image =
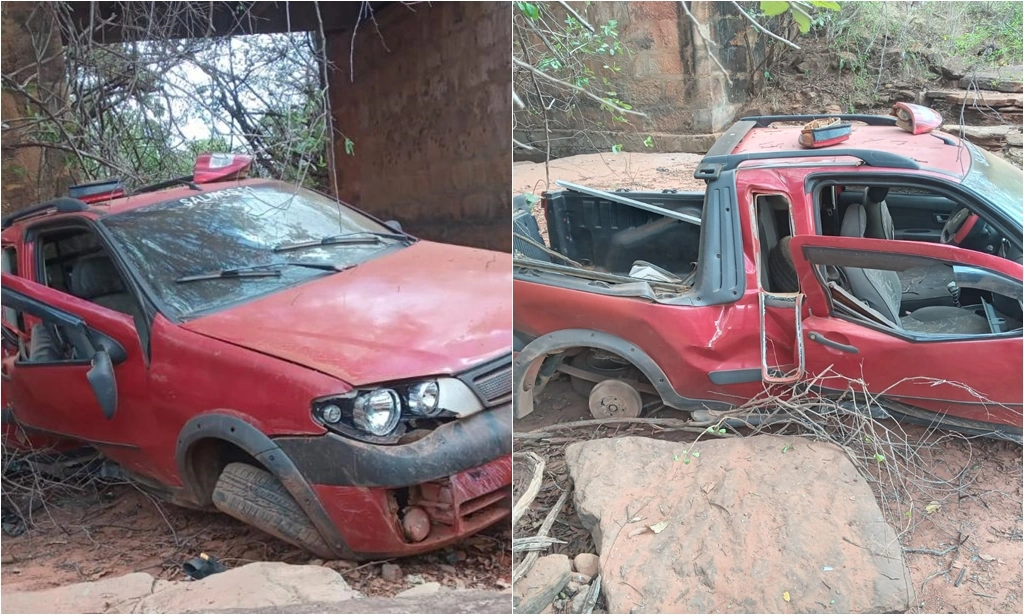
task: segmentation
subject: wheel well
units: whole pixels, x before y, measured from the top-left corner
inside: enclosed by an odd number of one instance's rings
[[[192,489],[201,506],[212,506],[212,494],[215,486],[224,468],[229,464],[235,462],[246,463],[261,469],[267,470],[257,459],[240,447],[230,442],[216,438],[204,438],[197,441],[190,447],[187,457],[187,463],[193,483]]]
[[[534,387],[541,369],[552,370],[550,363],[545,366],[545,359],[553,355],[560,355],[566,350],[582,348],[593,348],[625,358],[644,376],[668,407],[686,411],[701,409],[728,408],[729,404],[715,400],[693,399],[684,397],[676,391],[662,368],[637,345],[607,333],[589,329],[568,329],[549,333],[536,338],[515,356],[514,360],[513,383],[513,402],[514,416],[519,419],[533,412],[533,401]]]

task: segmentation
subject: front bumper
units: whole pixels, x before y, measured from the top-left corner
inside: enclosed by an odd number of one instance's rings
[[[509,517],[511,512],[511,481],[512,419],[511,404],[503,404],[464,419],[443,425],[426,437],[406,445],[378,445],[357,441],[330,433],[315,437],[283,437],[274,440],[312,489],[351,552],[362,558],[405,556],[430,551],[464,538]],[[415,508],[430,519],[429,534],[418,540],[410,539],[402,524],[404,518]]]

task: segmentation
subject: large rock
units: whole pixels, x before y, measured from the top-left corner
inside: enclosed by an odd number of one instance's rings
[[[881,613],[906,611],[914,601],[911,581],[897,537],[882,515],[871,490],[839,447],[796,438],[758,437],[700,442],[689,456],[685,444],[635,437],[608,439],[570,444],[565,459],[575,484],[575,505],[581,521],[590,529],[600,552],[602,587],[609,613],[822,612]]]
[[[262,562],[250,564],[196,581],[156,581],[149,574],[135,573],[115,578],[40,591],[3,593],[3,611],[10,613],[165,613],[221,612],[227,609],[251,610],[316,602],[340,602],[362,597],[360,593],[352,590],[338,572],[319,566]]]
[[[975,88],[983,90],[996,90],[1002,92],[1019,93],[1024,91],[1024,80],[1022,74],[1024,67],[1018,65],[1014,66],[1005,66],[990,70],[970,71],[959,80],[959,88]]]
[[[148,573],[138,572],[122,576],[39,591],[24,591],[4,592],[2,596],[2,608],[5,613],[32,614],[71,613],[99,613],[116,612],[129,613],[140,600],[153,592],[156,580]]]

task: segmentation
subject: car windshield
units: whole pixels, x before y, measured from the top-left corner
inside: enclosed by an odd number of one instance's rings
[[[181,318],[198,315],[332,273],[331,264],[339,270],[351,267],[406,244],[395,237],[394,231],[358,212],[314,192],[277,182],[268,182],[199,193],[103,218],[103,222],[127,259],[174,317]],[[216,272],[256,266],[281,269],[279,276],[216,276]],[[380,235],[379,242],[318,244],[321,239],[349,234],[372,238]],[[275,253],[276,246],[310,242],[311,246],[283,254]],[[325,265],[329,267],[294,267],[295,262]]]
[[[963,184],[980,195],[984,196],[1020,227],[1024,226],[1024,205],[1021,198],[1024,193],[1024,172],[1003,159],[972,144],[966,143],[972,157],[971,169],[964,179]]]

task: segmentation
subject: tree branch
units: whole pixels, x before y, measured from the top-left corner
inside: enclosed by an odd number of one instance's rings
[[[540,77],[547,80],[580,93],[596,101],[602,105],[606,106],[620,113],[633,115],[641,117],[647,117],[646,114],[639,112],[622,108],[605,99],[601,98],[587,90],[556,78],[551,76],[516,58],[512,58],[515,65],[528,70]]]
[[[680,3],[686,15],[694,25],[699,36],[703,39],[708,55],[720,70],[730,86],[734,85],[728,72],[716,56],[712,48],[712,40],[703,32],[704,25],[700,23],[690,11],[686,4],[685,0],[680,0]]]
[[[731,0],[731,4],[757,29],[767,35],[799,51],[800,47],[787,39],[779,36],[773,33],[764,27],[751,17],[735,0]]]

